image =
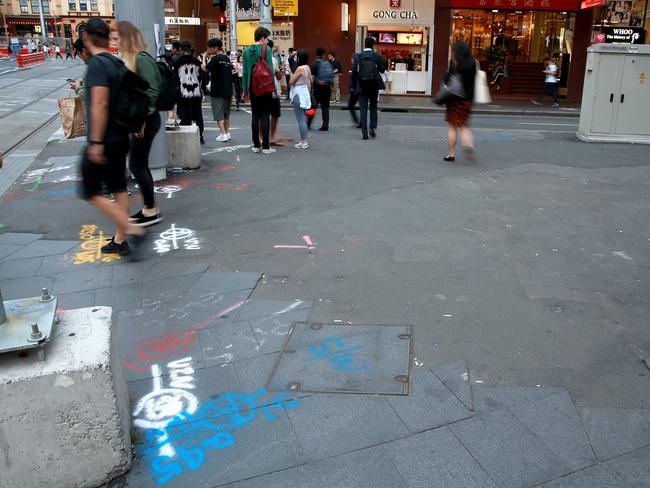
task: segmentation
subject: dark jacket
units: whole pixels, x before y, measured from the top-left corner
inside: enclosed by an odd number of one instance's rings
[[[472,101],[474,97],[474,91],[476,71],[478,69],[475,60],[472,60],[471,67],[467,67],[464,69],[460,69],[456,66],[455,62],[451,61],[449,65],[448,72],[446,73],[445,80],[447,80],[451,74],[455,73],[459,73],[461,76],[465,93],[465,99]]]
[[[358,94],[363,94],[363,90],[359,82],[358,77],[358,66],[362,55],[365,54],[364,52],[355,54],[354,59],[351,76],[350,86],[354,87]],[[372,55],[375,61],[379,73],[385,73],[385,68],[380,54],[373,52]],[[379,90],[385,89],[385,85],[381,77],[378,80],[378,86],[377,84]]]

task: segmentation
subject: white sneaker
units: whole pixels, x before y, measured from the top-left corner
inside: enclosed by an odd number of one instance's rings
[[[228,140],[227,135],[228,134],[220,134],[216,139],[217,142],[226,142]]]
[[[229,131],[226,135],[226,141],[230,141],[231,139],[231,135]]]
[[[263,149],[262,152],[264,154],[272,154],[277,152],[276,149],[272,148],[268,148],[270,149]]]
[[[307,149],[310,147],[308,143],[302,143],[300,142],[294,145],[294,147],[298,149]]]
[[[252,150],[255,153],[261,153],[262,151],[261,147],[253,147]]]

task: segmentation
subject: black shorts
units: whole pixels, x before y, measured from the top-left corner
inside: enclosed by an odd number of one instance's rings
[[[117,141],[104,145],[104,153],[107,160],[107,164],[96,164],[90,161],[86,156],[86,147],[83,154],[81,166],[82,184],[82,193],[85,199],[89,199],[103,193],[103,184],[107,190],[114,194],[127,191],[126,166],[127,154],[129,150],[129,141],[128,138],[121,141]]]
[[[271,112],[271,117],[278,118],[281,116],[281,102],[280,98],[273,98],[271,103],[271,107],[270,114]]]

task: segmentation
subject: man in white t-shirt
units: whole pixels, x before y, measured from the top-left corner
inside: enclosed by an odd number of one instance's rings
[[[532,100],[532,104],[541,105],[546,94],[550,89],[553,99],[552,107],[558,107],[558,92],[557,88],[558,82],[558,68],[554,61],[549,58],[544,58],[545,69],[543,72],[545,75],[545,83],[537,98]]]

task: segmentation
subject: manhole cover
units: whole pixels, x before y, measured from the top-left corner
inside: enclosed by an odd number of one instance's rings
[[[410,371],[411,330],[408,326],[314,324],[297,322],[292,325],[267,384],[270,390],[287,390],[316,393],[346,393],[409,395]]]

